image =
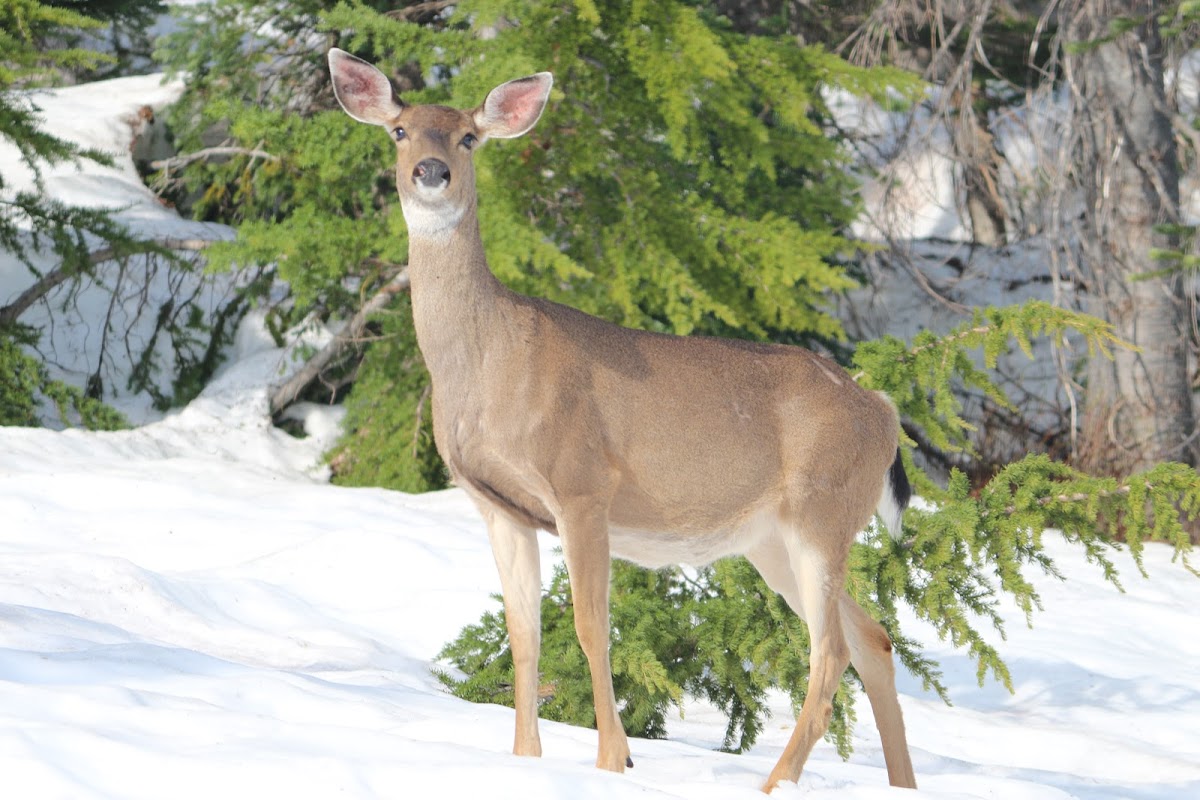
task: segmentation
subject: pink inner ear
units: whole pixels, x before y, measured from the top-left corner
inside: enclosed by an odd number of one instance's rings
[[[352,67],[344,70],[340,82],[340,87],[346,94],[358,97],[366,93],[370,90],[372,85],[369,74],[364,74],[364,72],[356,67]]]
[[[487,137],[512,138],[525,133],[536,123],[544,108],[550,86],[549,74],[539,74],[507,82],[492,90],[485,99],[483,106],[475,112],[475,118],[482,134]]]
[[[359,121],[374,124],[384,124],[398,106],[390,83],[386,77],[373,66],[348,55],[331,57],[330,65],[335,94],[346,112]]]
[[[376,74],[374,69],[365,65],[354,62],[345,61],[339,66],[337,80],[339,90],[350,98],[362,102],[373,100],[376,92],[375,84],[376,80]]]
[[[540,94],[539,88],[535,83],[530,90],[516,93],[510,97],[506,98],[502,108],[502,112],[506,125],[514,127],[519,127],[532,116],[536,114],[539,106]]]

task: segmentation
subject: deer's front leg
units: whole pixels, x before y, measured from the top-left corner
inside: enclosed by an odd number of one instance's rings
[[[493,553],[500,576],[504,600],[506,621],[514,664],[514,687],[516,720],[513,753],[524,756],[538,756],[542,754],[537,719],[540,634],[540,606],[541,596],[540,559],[535,530],[519,525],[500,513],[485,514]]]
[[[606,511],[602,508],[582,508],[565,512],[558,525],[572,591],[576,632],[590,668],[599,741],[596,767],[619,772],[632,765],[628,741],[618,714],[613,687],[609,654],[610,638],[609,607],[610,560]]]

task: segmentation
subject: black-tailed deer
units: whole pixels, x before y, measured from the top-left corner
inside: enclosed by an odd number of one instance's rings
[[[553,78],[546,72],[502,84],[474,110],[404,104],[377,68],[336,48],[328,56],[336,95],[346,112],[356,120],[381,126],[397,141],[397,188],[408,228],[412,309],[419,345],[432,377],[434,440],[455,481],[474,499],[486,521],[500,575],[515,671],[516,755],[541,755],[537,718],[540,576],[536,528],[559,535],[573,592],[576,629],[591,670],[599,741],[597,767],[619,772],[633,763],[615,701],[610,670],[608,596],[612,555],[651,567],[680,563],[701,565],[726,556],[744,554],[810,627],[812,646],[809,688],[794,733],[763,789],[797,779],[814,744],[828,730],[833,693],[851,660],[865,685],[880,733],[891,784],[915,787],[898,698],[889,637],[845,592],[849,549],[877,509],[895,536],[910,492],[898,452],[898,414],[885,396],[862,389],[835,363],[801,348],[708,338],[669,336],[622,328],[564,306],[510,292],[489,271],[478,226],[472,152],[490,138],[519,137],[535,125],[547,101]]]

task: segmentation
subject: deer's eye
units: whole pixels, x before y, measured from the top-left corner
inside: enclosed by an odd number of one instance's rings
[[[405,138],[406,134],[405,130],[401,127],[397,127],[392,130],[395,141],[399,141]]]
[[[466,133],[460,142],[462,146],[469,150],[473,149],[478,143],[478,137],[471,133]]]

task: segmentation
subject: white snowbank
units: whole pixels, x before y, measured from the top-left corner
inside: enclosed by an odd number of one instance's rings
[[[227,368],[189,407],[133,431],[105,434],[0,428],[0,782],[5,797],[34,798],[521,798],[754,798],[791,732],[787,700],[774,697],[775,716],[751,754],[718,754],[724,723],[715,710],[693,702],[670,727],[670,741],[633,741],[636,768],[621,776],[596,771],[594,731],[543,722],[544,759],[511,757],[512,711],[450,698],[430,674],[431,659],[444,643],[491,605],[498,584],[481,521],[457,490],[422,497],[326,485],[318,458],[337,428],[331,410],[306,407],[307,439],[287,437],[266,422],[266,386],[292,363],[249,319],[240,331]],[[1067,545],[1049,534],[1048,546],[1069,581],[1037,581],[1047,608],[1030,631],[1015,608],[1006,609],[1010,639],[1002,648],[1014,673],[1015,695],[993,685],[979,690],[969,660],[910,618],[904,627],[942,661],[955,707],[947,707],[902,674],[901,691],[920,792],[889,789],[870,713],[860,704],[854,757],[844,764],[828,744],[818,745],[798,786],[782,786],[774,797],[841,798],[1172,799],[1200,796],[1200,640],[1196,637],[1200,584],[1154,546],[1146,553],[1151,582],[1118,557],[1130,593],[1119,595]],[[134,182],[119,120],[145,103],[167,102],[176,90],[149,76],[71,89],[38,98],[56,132],[117,153],[118,167],[48,170],[47,189],[67,202],[129,203],[122,219],[164,236],[228,235],[228,231],[181,221]],[[53,348],[88,368],[85,322],[54,339]],[[31,280],[23,267],[1,260],[0,304]],[[544,573],[552,568],[554,539],[543,534]],[[0,153],[0,168],[10,180],[11,154]]]
[[[130,150],[143,105],[158,110],[174,101],[184,89],[180,82],[164,83],[162,74],[123,78],[27,94],[26,99],[38,109],[44,130],[81,147],[100,151],[112,157],[112,167],[81,159],[41,165],[42,188],[12,143],[0,139],[0,168],[9,196],[26,190],[71,206],[113,209],[113,217],[135,234],[146,238],[214,241],[232,238],[234,232],[226,226],[183,219],[149,190],[140,179]],[[209,318],[230,296],[235,276],[205,276],[202,270],[185,273],[154,256],[133,256],[124,264],[112,260],[99,265],[91,276],[78,283],[65,282],[22,315],[19,321],[41,332],[39,347],[53,376],[82,387],[93,374],[100,378],[106,399],[137,424],[159,418],[150,394],[129,387],[132,364],[126,354],[131,350],[135,357],[154,335],[160,311],[169,300],[178,314],[181,298],[188,297]],[[0,306],[6,305],[60,264],[54,253],[30,249],[32,269],[6,250],[0,250]],[[154,384],[168,394],[177,359],[165,333],[154,339],[153,357],[163,367]],[[114,351],[126,357],[120,360],[111,357]]]
[[[0,768],[8,796],[27,798],[398,797],[606,798],[610,797],[753,798],[791,732],[787,700],[775,697],[775,717],[750,755],[717,754],[724,723],[713,709],[694,703],[670,726],[671,741],[634,741],[635,768],[621,777],[594,770],[595,732],[543,722],[544,759],[511,757],[512,711],[462,702],[445,694],[430,673],[431,659],[444,643],[491,605],[498,586],[482,522],[458,490],[423,496],[328,486],[312,473],[322,442],[289,438],[265,424],[250,376],[263,362],[252,357],[229,370],[230,383],[162,422],[118,434],[0,428]],[[1038,582],[1047,608],[1030,631],[1013,608],[1005,653],[1013,670],[1016,695],[992,685],[980,690],[967,659],[911,619],[906,624],[942,662],[956,706],[948,708],[902,674],[901,693],[921,792],[887,789],[881,751],[866,706],[861,704],[854,757],[844,764],[829,745],[819,744],[798,787],[780,787],[777,797],[1183,798],[1200,794],[1200,641],[1195,634],[1200,583],[1153,546],[1146,555],[1153,580],[1141,580],[1125,558],[1118,558],[1130,593],[1121,595],[1052,534],[1048,545],[1070,580]],[[545,573],[552,569],[554,538],[543,534]]]

